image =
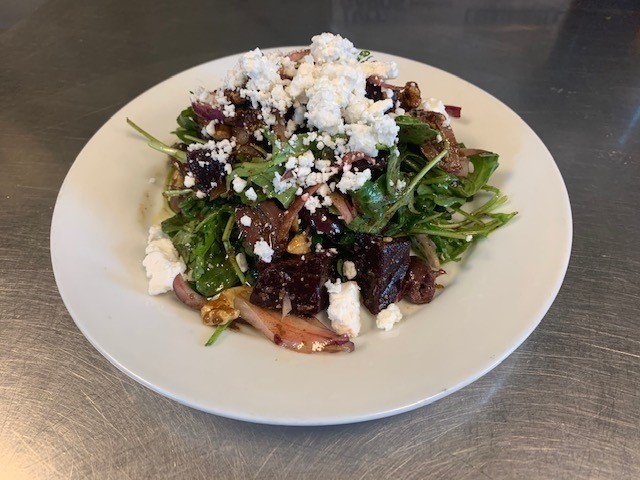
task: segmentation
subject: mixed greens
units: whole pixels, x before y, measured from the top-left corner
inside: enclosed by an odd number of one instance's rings
[[[298,303],[305,294],[284,285],[265,285],[277,276],[288,279],[299,258],[299,270],[313,269],[307,258],[324,254],[319,284],[307,287],[326,298],[326,287],[353,280],[344,267],[346,261],[359,267],[356,279],[364,297],[377,289],[363,284],[372,259],[359,259],[365,240],[402,245],[403,253],[393,253],[386,261],[403,263],[402,276],[388,281],[396,283],[391,297],[378,299],[370,309],[375,315],[403,296],[407,282],[417,282],[431,292],[417,303],[430,302],[441,264],[459,260],[468,248],[511,220],[516,213],[498,212],[508,198],[488,182],[498,166],[498,153],[470,149],[455,140],[446,113],[424,110],[415,82],[397,88],[372,77],[367,79],[367,98],[376,103],[389,94],[395,103],[392,112],[398,134],[393,145],[375,144],[376,156],[343,148],[339,156],[335,145],[348,146],[349,136],[343,132],[328,134],[305,124],[291,124],[293,108],[283,114],[274,110],[276,122],[263,121],[255,105],[229,88],[216,94],[224,97],[224,106],[233,105],[233,115],[223,115],[221,103],[194,101],[177,116],[176,143],[168,146],[127,119],[130,125],[147,138],[151,147],[171,157],[164,194],[173,215],[160,225],[186,265],[187,288],[204,298],[197,306],[202,307],[208,299],[239,286],[246,289],[240,307],[230,299],[230,309],[241,311],[235,316],[252,323],[255,304],[282,311],[283,320],[290,312],[307,315]],[[302,175],[292,167],[292,161],[312,154],[315,165],[323,165],[322,179],[314,184],[294,183],[290,177]],[[234,321],[217,319],[210,324],[218,326],[208,345]],[[342,188],[340,182],[347,173],[360,181],[356,187]],[[362,50],[357,56],[358,63],[370,61],[370,53]],[[287,346],[279,335],[272,335],[272,341]],[[273,292],[274,299],[265,300],[265,292]],[[288,54],[289,60],[303,57]],[[416,256],[409,259],[409,247]]]

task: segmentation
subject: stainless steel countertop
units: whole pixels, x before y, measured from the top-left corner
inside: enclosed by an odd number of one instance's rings
[[[632,1],[499,1],[441,0],[296,2],[292,1],[182,2],[51,0],[0,35],[0,153],[0,478],[379,478],[526,479],[640,478],[640,250],[639,246],[640,108],[640,5]],[[567,183],[574,215],[574,248],[566,279],[555,303],[532,336],[494,371],[464,389],[429,406],[391,418],[354,425],[318,428],[292,428],[255,425],[221,418],[184,407],[141,386],[118,371],[90,345],[76,327],[59,297],[50,264],[49,227],[57,192],[76,155],[101,124],[131,98],[174,73],[211,59],[252,48],[306,43],[312,34],[323,31],[339,32],[361,46],[417,59],[455,73],[497,96],[526,120],[550,148]]]

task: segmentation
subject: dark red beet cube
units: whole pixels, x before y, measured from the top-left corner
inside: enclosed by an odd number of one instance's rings
[[[364,304],[372,314],[376,314],[399,299],[403,285],[404,279],[410,265],[410,243],[408,239],[386,237],[364,234],[359,234],[354,245],[355,261],[357,272],[356,280],[361,290]]]
[[[299,315],[314,315],[328,307],[328,293],[324,285],[331,277],[333,267],[334,255],[328,252],[311,253],[300,256],[290,255],[274,260],[267,264],[262,264],[258,273],[258,278],[251,295],[250,300],[253,304],[267,308],[276,309],[281,309],[285,295],[289,295],[291,301],[292,313]]]

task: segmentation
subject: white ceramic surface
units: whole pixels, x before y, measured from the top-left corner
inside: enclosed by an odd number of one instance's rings
[[[453,75],[418,62],[374,52],[376,58],[398,61],[400,73],[397,83],[415,79],[423,89],[423,97],[432,96],[462,107],[462,118],[452,121],[458,139],[468,146],[499,152],[502,164],[490,182],[511,196],[505,209],[520,212],[512,222],[480,243],[460,265],[444,267],[453,272],[444,291],[429,305],[415,309],[389,333],[378,330],[367,322],[352,354],[305,355],[282,349],[243,327],[242,332],[225,332],[213,348],[202,346],[213,330],[201,324],[199,315],[183,306],[170,294],[150,298],[142,263],[148,227],[159,219],[161,186],[165,169],[164,156],[152,150],[125,123],[126,116],[169,143],[177,113],[188,104],[188,92],[199,85],[215,88],[238,56],[216,60],[180,73],[140,95],[113,116],[86,145],[69,171],[58,197],[51,228],[51,256],[55,275],[64,303],[83,334],[109,361],[132,378],[163,395],[200,410],[247,421],[292,425],[319,425],[355,422],[393,415],[425,405],[462,388],[495,367],[526,339],[548,310],[561,285],[569,259],[572,236],[571,212],[565,185],[551,155],[541,141],[516,113],[486,92]]]

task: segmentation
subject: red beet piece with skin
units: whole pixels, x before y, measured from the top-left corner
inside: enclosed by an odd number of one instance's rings
[[[372,314],[376,314],[399,299],[403,285],[404,280],[410,264],[410,241],[406,239],[386,237],[366,234],[359,234],[354,245],[355,261],[357,273],[356,280],[361,290],[364,304]]]
[[[272,309],[282,309],[284,299],[287,294],[291,302],[292,313],[307,316],[316,314],[328,307],[328,294],[324,284],[331,278],[334,256],[331,252],[326,251],[318,253],[310,253],[300,256],[294,255],[284,256],[267,264],[261,264],[258,274],[258,278],[250,298],[251,303],[259,306]]]

